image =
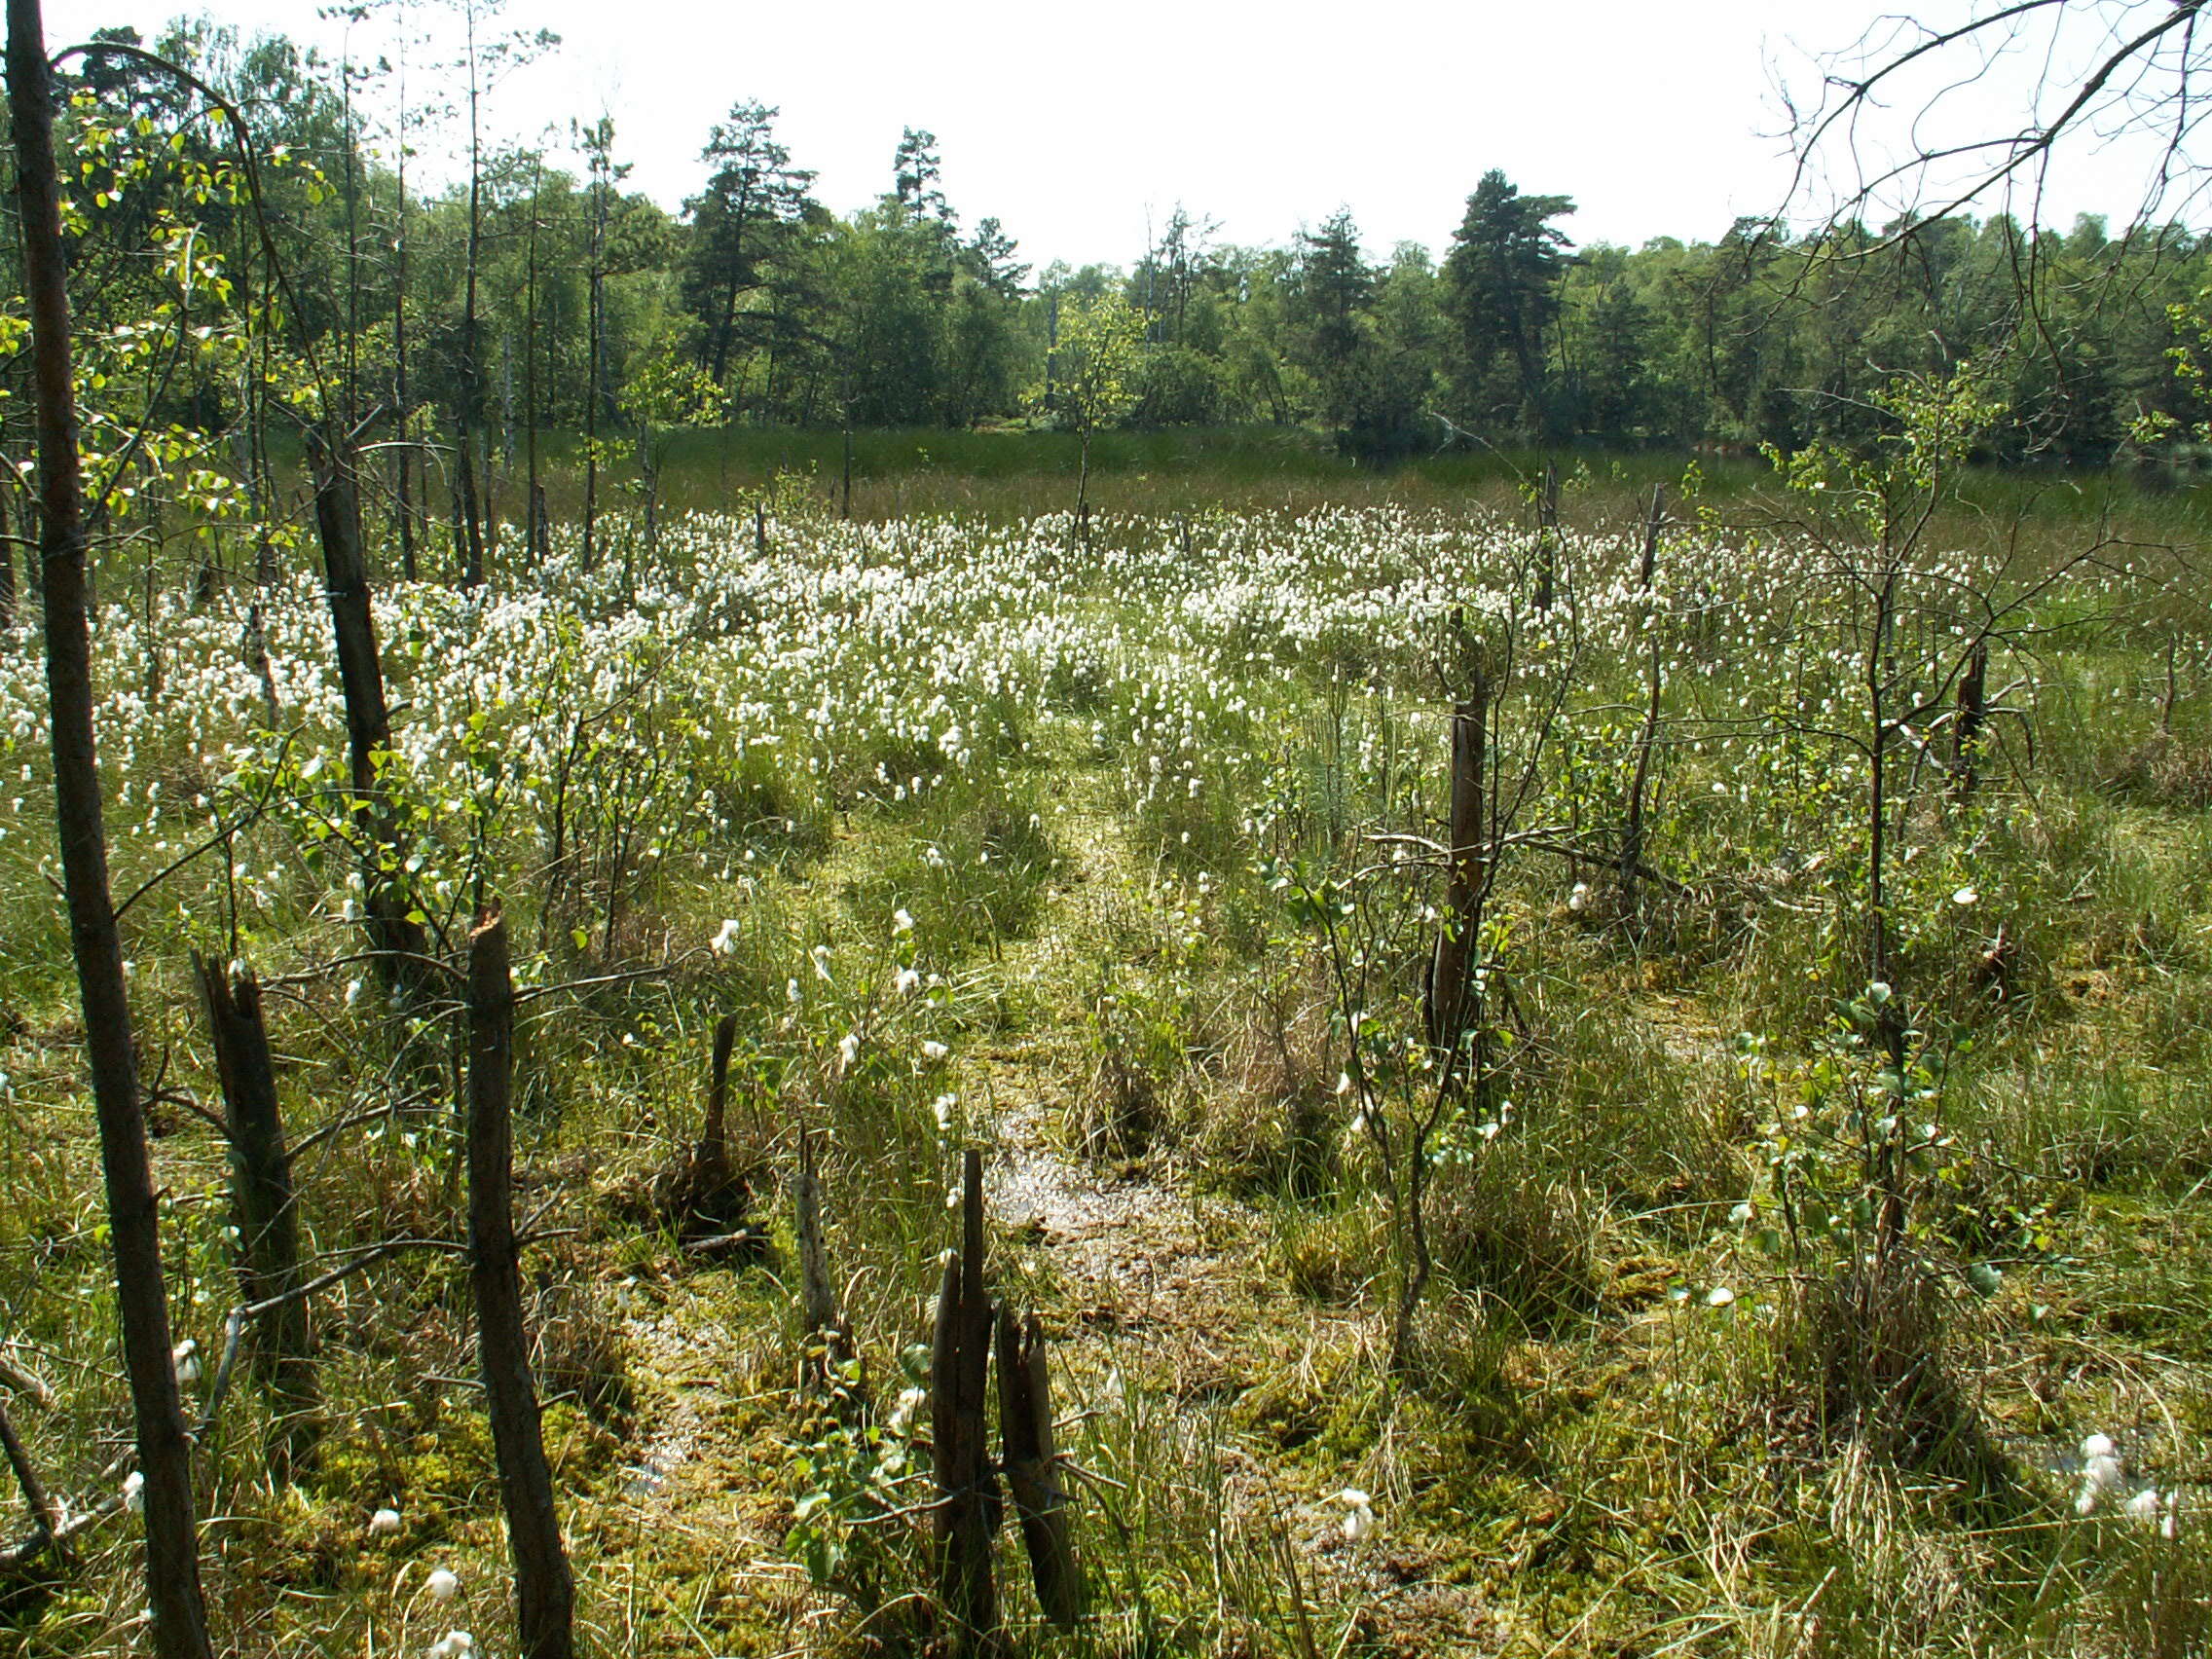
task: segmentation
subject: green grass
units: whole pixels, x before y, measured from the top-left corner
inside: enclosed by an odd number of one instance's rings
[[[1080,1642],[1040,1629],[1011,1535],[1000,1553],[1014,1652],[1128,1654],[2200,1653],[2212,1403],[2212,1151],[2205,616],[2190,590],[2069,587],[1992,672],[2018,716],[1971,801],[1930,760],[1900,786],[1897,977],[1945,1070],[1914,1109],[1942,1131],[1910,1164],[1910,1276],[1857,1301],[1860,1105],[1884,1087],[1854,1028],[1863,773],[1816,710],[1853,685],[1817,562],[1773,548],[1748,470],[1712,469],[1720,526],[1663,551],[1668,682],[1646,855],[1669,878],[1632,928],[1598,855],[1623,808],[1647,635],[1607,592],[1619,548],[1576,535],[1559,614],[1527,610],[1508,462],[1459,457],[1376,478],[1271,433],[1113,437],[1098,458],[1110,519],[1088,556],[1020,515],[1058,504],[1069,455],[1055,434],[866,435],[864,514],[958,512],[854,527],[789,498],[761,560],[746,520],[672,525],[665,573],[617,521],[653,614],[629,612],[616,562],[511,584],[491,608],[428,586],[393,598],[424,894],[458,917],[479,877],[504,900],[531,982],[593,981],[530,1004],[517,1148],[525,1208],[549,1235],[530,1258],[550,1443],[594,1652],[904,1654],[927,1648],[926,1452],[891,1423],[927,1332],[959,1145],[992,1151],[996,1283],[1046,1320],[1096,1617]],[[302,1162],[302,1203],[314,1250],[459,1234],[452,1028],[395,1031],[352,954],[345,859],[306,856],[329,798],[304,761],[338,754],[316,590],[267,596],[288,746],[238,667],[239,595],[155,618],[174,695],[109,709],[117,869],[149,874],[264,775],[285,787],[221,864],[188,865],[129,918],[141,1050],[166,1090],[156,1150],[177,1328],[208,1343],[234,1299],[220,1142],[178,1097],[214,1101],[184,951],[238,943],[266,973],[293,1131],[373,1113]],[[207,1573],[225,1639],[252,1652],[420,1651],[452,1624],[507,1650],[503,1548],[459,1261],[427,1252],[382,1264],[316,1307],[332,1427],[319,1472],[278,1491],[259,1471],[267,1403],[241,1383],[203,1456]],[[62,1386],[55,1407],[9,1400],[36,1458],[73,1503],[97,1499],[125,1429],[65,944],[45,879],[37,749],[0,847],[0,1338]],[[1532,792],[1492,901],[1496,1075],[1441,1121],[1425,1213],[1438,1271],[1403,1370],[1389,1370],[1390,1187],[1366,1113],[1421,1100],[1420,991],[1442,883],[1420,847],[1444,815],[1441,616],[1458,605],[1520,628],[1494,738],[1500,779]],[[654,1184],[698,1133],[709,1033],[736,1016],[730,1134],[766,1250],[707,1265],[678,1247]],[[823,1169],[830,1265],[855,1332],[873,1434],[801,1401],[790,1184],[805,1133]],[[138,1601],[130,1534],[95,1532],[63,1587],[4,1616],[0,1646],[70,1659],[124,1650]],[[2137,535],[2184,525],[2190,498],[1977,475],[1944,522],[2003,543],[2025,512],[2035,558],[2075,545],[2109,501]],[[772,471],[835,461],[837,437],[733,432],[681,438],[672,494],[740,508]],[[2118,1435],[2136,1475],[2188,1493],[2175,1541],[2116,1512],[2077,1518],[2063,1456],[2092,1430]],[[1631,457],[1567,494],[1570,527],[1623,532],[1674,458]],[[107,684],[136,684],[149,623],[117,610],[99,631]],[[0,693],[32,732],[37,662],[18,641]],[[1357,1014],[1381,1106],[1355,1097],[1346,1049]],[[1872,1386],[1934,1357],[1906,1412]],[[1282,510],[1330,500],[1390,510],[1293,524]],[[1345,1489],[1371,1494],[1376,1535],[1346,1538]],[[467,1585],[450,1608],[420,1591],[436,1564]],[[365,1517],[388,1501],[404,1530],[372,1540]]]

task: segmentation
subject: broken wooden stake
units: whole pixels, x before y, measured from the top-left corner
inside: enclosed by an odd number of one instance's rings
[[[1466,696],[1455,705],[1452,720],[1448,858],[1445,905],[1431,963],[1425,1013],[1430,1047],[1447,1057],[1458,1049],[1474,1012],[1474,969],[1480,948],[1479,935],[1489,880],[1489,813],[1487,795],[1489,683],[1480,663],[1469,666]]]
[[[1958,689],[1953,761],[1955,793],[1962,799],[1972,795],[1978,782],[1977,771],[1988,709],[1986,687],[1989,653],[1988,640],[1983,638],[1975,642],[1961,676]]]
[[[196,951],[193,962],[207,1017],[224,1107],[225,1133],[233,1171],[232,1194],[241,1295],[247,1305],[278,1301],[253,1327],[252,1373],[270,1390],[279,1416],[266,1452],[270,1472],[280,1484],[313,1467],[319,1438],[321,1402],[312,1350],[308,1300],[287,1295],[301,1283],[298,1212],[260,989],[254,974],[242,964],[225,966]]]
[[[1559,482],[1556,461],[1547,460],[1538,503],[1538,563],[1533,602],[1536,609],[1548,612],[1554,607],[1557,571]]]
[[[801,1277],[801,1312],[806,1328],[806,1345],[800,1379],[802,1391],[857,1399],[857,1390],[850,1385],[840,1388],[841,1374],[855,1352],[850,1326],[839,1305],[828,1270],[822,1231],[820,1189],[813,1129],[800,1130],[799,1167],[793,1190],[795,1231]]]
[[[975,1652],[998,1628],[998,1609],[990,1548],[1001,1509],[997,1481],[987,1455],[986,1417],[993,1312],[983,1280],[984,1238],[981,1154],[973,1148],[964,1154],[961,1246],[945,1255],[930,1368],[930,1402],[935,1473],[940,1495],[934,1516],[940,1603],[954,1651]]]
[[[1017,1323],[1011,1309],[1001,1307],[997,1326],[997,1356],[1001,1412],[1002,1463],[1031,1567],[1034,1586],[1046,1618],[1059,1630],[1073,1630],[1081,1615],[1085,1587],[1071,1538],[1071,1514],[1054,1445],[1046,1343],[1040,1319],[1032,1312]]]

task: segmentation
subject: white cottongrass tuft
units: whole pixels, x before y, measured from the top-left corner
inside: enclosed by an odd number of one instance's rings
[[[1377,1525],[1370,1494],[1358,1489],[1346,1488],[1336,1493],[1337,1500],[1345,1507],[1342,1529],[1344,1538],[1356,1544],[1371,1536]]]
[[[2081,1449],[2084,1461],[2082,1487],[2076,1501],[2077,1514],[2086,1517],[2094,1513],[2124,1486],[2124,1471],[2114,1441],[2104,1433],[2093,1433],[2083,1441]]]
[[[909,1386],[902,1391],[896,1400],[887,1426],[889,1433],[900,1436],[909,1435],[918,1414],[928,1398],[927,1391],[920,1386]]]
[[[188,1337],[172,1348],[172,1362],[179,1387],[197,1383],[202,1374],[198,1342]]]
[[[719,955],[729,955],[735,950],[740,931],[740,921],[735,918],[724,918],[720,928],[710,943],[710,949]]]
[[[449,1568],[441,1567],[433,1570],[425,1581],[424,1589],[434,1601],[444,1602],[453,1599],[460,1589],[460,1581],[457,1574]]]
[[[143,1511],[143,1500],[144,1477],[140,1471],[133,1470],[125,1479],[122,1489],[123,1501],[127,1510],[136,1513]]]
[[[373,1536],[388,1536],[397,1534],[401,1529],[401,1518],[395,1508],[384,1507],[375,1511],[369,1521],[368,1530]]]
[[[2147,1487],[2129,1498],[2123,1508],[2128,1518],[2146,1526],[2156,1525],[2162,1538],[2170,1540],[2178,1535],[2178,1512],[2180,1493],[2178,1490],[2161,1493],[2154,1487]]]
[[[475,1652],[475,1643],[472,1634],[464,1630],[454,1629],[447,1632],[446,1636],[426,1650],[426,1659],[464,1659]]]

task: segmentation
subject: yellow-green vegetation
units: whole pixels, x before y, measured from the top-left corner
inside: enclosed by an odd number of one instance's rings
[[[2212,1045],[2211,630],[2170,500],[2119,527],[1986,480],[1908,540],[1845,479],[1675,502],[1643,576],[1643,499],[1601,475],[1568,488],[1565,532],[1539,539],[1514,500],[1415,487],[1406,505],[1130,515],[1111,475],[1085,548],[1067,512],[839,518],[803,481],[691,512],[705,470],[676,457],[654,537],[623,517],[592,569],[563,529],[543,561],[506,540],[485,589],[392,583],[378,596],[410,904],[447,957],[483,902],[504,903],[524,994],[516,1168],[540,1392],[589,1651],[632,1655],[921,1653],[932,1642],[927,1410],[916,1398],[961,1148],[986,1149],[996,1288],[1045,1320],[1091,1611],[1074,1639],[1042,1628],[1010,1523],[999,1555],[1012,1651],[1131,1654],[2167,1654],[2212,1641]],[[241,1654],[417,1654],[464,1627],[481,1653],[512,1653],[508,1578],[461,1254],[457,1022],[440,1000],[395,1010],[363,956],[360,881],[323,595],[307,579],[171,594],[115,554],[96,638],[109,820],[153,1119],[173,1322],[205,1359],[187,1409],[203,1407],[239,1283],[192,948],[250,962],[266,982],[306,1241],[319,1269],[387,1240],[419,1240],[313,1300],[325,1428],[315,1467],[274,1489],[263,1472],[270,1401],[241,1370],[200,1452],[204,1566],[218,1640]],[[35,631],[0,642],[1,1355],[53,1389],[0,1383],[30,1456],[72,1514],[119,1493],[129,1466],[92,1140],[52,854]],[[129,1651],[143,1596],[127,1514],[7,1594],[0,1650],[70,1657]],[[1485,898],[1466,1029],[1435,1039],[1422,1005],[1447,901],[1450,715],[1482,674]],[[697,1249],[670,1224],[663,1178],[700,1133],[711,1031],[735,1016],[727,1124],[749,1226]],[[828,1263],[859,1351],[830,1401],[806,1397],[792,1189],[804,1131],[820,1158]],[[1624,879],[1619,846],[1634,799],[1641,861]]]

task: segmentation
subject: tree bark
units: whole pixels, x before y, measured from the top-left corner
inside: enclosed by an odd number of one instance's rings
[[[940,1606],[952,1649],[965,1653],[979,1650],[998,1628],[998,1606],[990,1553],[1001,1502],[987,1451],[986,1417],[993,1313],[983,1279],[983,1209],[980,1152],[965,1152],[961,1248],[946,1254],[932,1350],[930,1384],[934,1467],[939,1493],[934,1526]]]
[[[472,590],[484,581],[484,539],[474,463],[474,434],[471,423],[464,419],[457,424],[457,463],[455,472],[457,551],[461,559],[461,586]]]
[[[1953,758],[1955,794],[1962,800],[1972,796],[1976,787],[1983,732],[1988,719],[1986,687],[1989,650],[1987,638],[1976,641],[1969,657],[1958,687]],[[2170,715],[2171,691],[2162,711],[2161,731],[2168,729],[2165,716]],[[2170,653],[2168,661],[2169,685],[2172,670]]]
[[[243,1302],[253,1306],[287,1296],[301,1283],[297,1208],[259,982],[248,968],[227,973],[222,965],[197,953],[193,962],[206,1011],[224,1105],[233,1177],[233,1214],[239,1232],[239,1272]],[[312,1352],[308,1299],[294,1296],[263,1315],[253,1336],[252,1373],[271,1389],[280,1417],[267,1450],[271,1473],[280,1484],[313,1467],[319,1436],[320,1397]]]
[[[378,775],[377,756],[390,749],[390,723],[373,617],[351,456],[318,434],[310,434],[310,457],[315,477],[317,532],[322,552],[348,733],[350,785],[356,798],[369,802],[362,827],[368,840],[363,852],[364,906],[370,945],[378,953],[380,976],[388,993],[411,998],[421,989],[421,958],[428,952],[424,926],[409,919],[410,905],[398,876],[397,827],[389,796]]]
[[[515,1006],[504,920],[493,909],[471,934],[467,982],[469,1240],[480,1359],[515,1577],[518,1643],[523,1659],[572,1659],[572,1576],[562,1540],[531,1367],[511,1202],[511,1096]]]
[[[39,0],[8,0],[7,84],[13,111],[26,295],[32,327],[49,689],[58,837],[104,1177],[125,1364],[133,1406],[147,1541],[146,1575],[153,1650],[164,1659],[211,1659],[197,1553],[190,1442],[179,1400],[159,1242],[158,1216],[140,1095],[120,938],[110,889],[95,745],[82,486],[51,108],[52,93]]]
[[[19,1438],[6,1410],[5,1401],[0,1401],[0,1449],[15,1475],[36,1530],[33,1542],[51,1543],[58,1536],[61,1525],[60,1515]]]
[[[1068,1498],[1054,1445],[1046,1345],[1041,1323],[1033,1312],[1017,1323],[1011,1309],[1002,1307],[998,1315],[997,1357],[1000,1393],[1002,1457],[1040,1604],[1049,1621],[1060,1630],[1072,1630],[1081,1616],[1085,1588],[1072,1541]]]
[[[795,1231],[801,1278],[801,1310],[806,1332],[800,1377],[802,1391],[825,1395],[838,1402],[848,1417],[859,1404],[860,1385],[836,1388],[839,1371],[851,1360],[854,1347],[850,1325],[840,1308],[829,1271],[821,1219],[821,1186],[813,1130],[802,1127],[799,1142],[799,1167],[793,1191]]]
[[[1533,603],[1537,609],[1548,612],[1554,606],[1558,545],[1558,477],[1556,461],[1546,461],[1538,505],[1538,564]]]
[[[1453,720],[1446,903],[1433,956],[1426,1010],[1427,1036],[1432,1047],[1447,1057],[1457,1049],[1477,1012],[1472,994],[1473,974],[1488,880],[1487,727],[1489,690],[1486,677],[1477,671],[1468,697],[1455,706]]]
[[[1645,836],[1645,804],[1651,757],[1660,717],[1663,685],[1660,639],[1655,614],[1647,606],[1645,619],[1647,645],[1646,710],[1637,742],[1635,764],[1630,786],[1617,870],[1623,912],[1633,926],[1641,919],[1641,892],[1640,878]],[[1656,558],[1664,523],[1664,486],[1654,485],[1645,526],[1640,567],[1640,590],[1648,602],[1655,585]]]

